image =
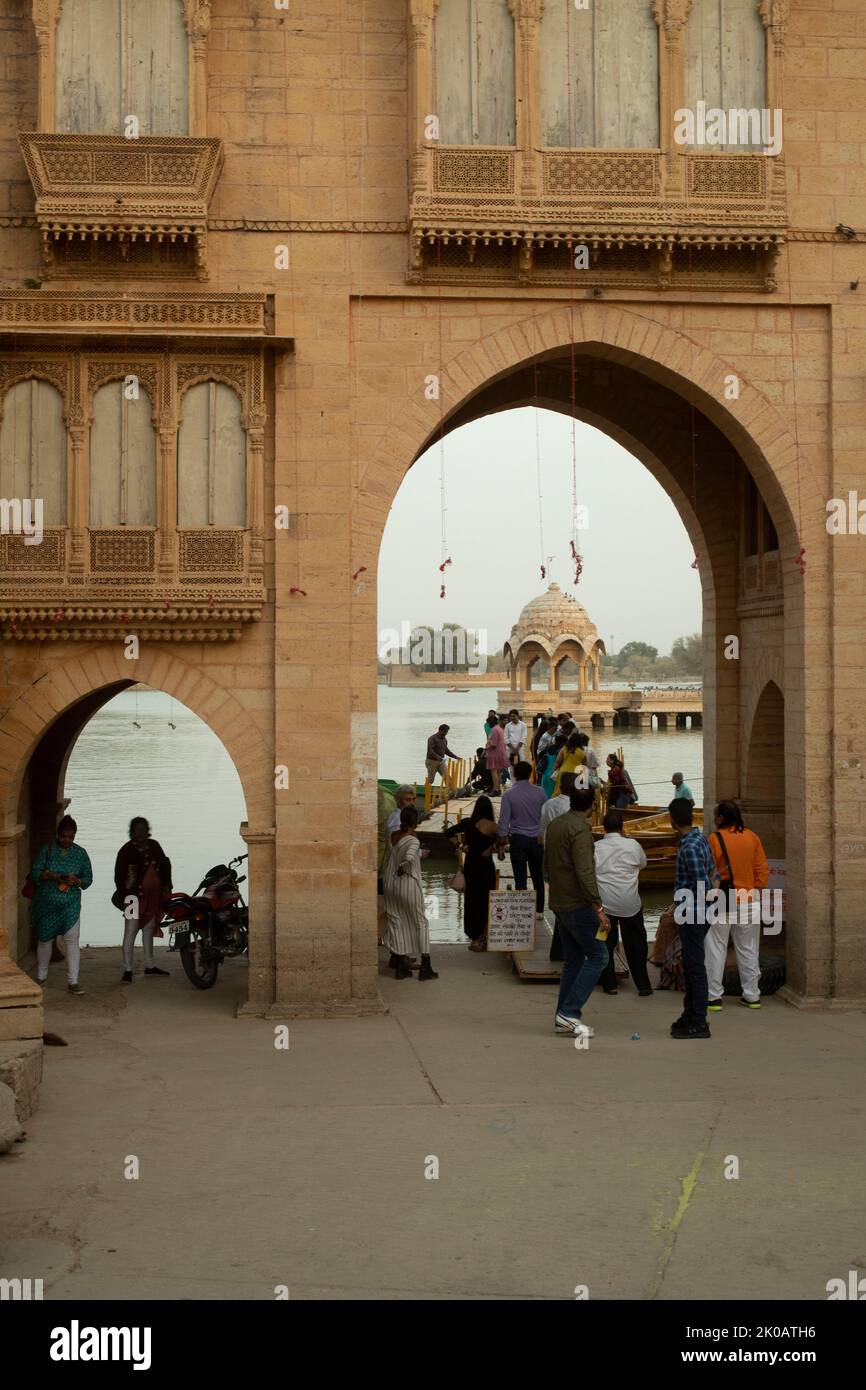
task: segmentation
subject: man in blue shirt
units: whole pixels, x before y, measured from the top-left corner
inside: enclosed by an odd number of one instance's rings
[[[547,796],[541,787],[530,782],[532,767],[527,761],[518,761],[513,768],[515,783],[502,799],[498,827],[500,852],[510,836],[510,854],[516,889],[527,889],[527,867],[536,893],[536,914],[544,914],[545,890],[543,872],[543,846],[539,841],[542,808],[547,804]]]
[[[671,823],[679,838],[675,877],[675,915],[681,945],[685,984],[683,1013],[671,1027],[671,1038],[707,1038],[711,1036],[707,1022],[708,984],[705,964],[704,943],[708,928],[706,920],[706,893],[712,890],[715,865],[709,844],[701,831],[693,825],[693,803],[686,798],[675,797],[668,806]]]

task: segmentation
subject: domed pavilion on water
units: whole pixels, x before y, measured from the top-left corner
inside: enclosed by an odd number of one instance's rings
[[[547,691],[552,692],[560,690],[563,663],[571,659],[578,671],[578,690],[582,693],[600,690],[600,655],[605,652],[605,646],[586,610],[574,597],[562,591],[558,583],[551,583],[547,591],[525,605],[504,646],[504,656],[510,661],[511,691],[530,691],[533,687],[533,669],[539,661],[548,669]]]

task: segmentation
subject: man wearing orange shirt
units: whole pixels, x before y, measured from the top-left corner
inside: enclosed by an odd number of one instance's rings
[[[704,944],[709,997],[708,1010],[718,1013],[722,1008],[723,980],[729,937],[733,942],[742,989],[741,1004],[753,1009],[760,1008],[760,978],[759,947],[761,927],[760,903],[753,906],[749,900],[754,897],[753,891],[767,888],[769,874],[765,851],[758,835],[745,827],[739,807],[732,801],[722,801],[715,809],[715,831],[708,836],[720,884],[723,888],[736,890],[737,904],[733,912],[729,908],[729,896],[720,915],[723,920],[710,924]]]

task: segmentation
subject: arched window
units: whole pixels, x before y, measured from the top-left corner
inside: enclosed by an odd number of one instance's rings
[[[440,0],[434,23],[435,112],[440,122],[440,143],[446,145],[474,145],[513,146],[515,142],[515,67],[514,22],[506,0]]]
[[[759,148],[765,143],[761,135],[760,115],[767,103],[766,35],[755,0],[695,0],[687,25],[685,102],[687,110],[697,112],[700,101],[707,113],[717,110],[725,113],[727,121],[724,140],[712,140],[711,116],[707,116],[708,153],[714,148],[733,152]],[[739,112],[736,131],[730,128],[729,112]],[[755,113],[746,121],[746,112]]]
[[[124,122],[129,115],[138,117],[141,135],[188,133],[188,39],[184,24],[182,0],[65,0],[58,23],[56,57],[56,127],[59,132],[125,135]]]
[[[540,32],[541,125],[543,142],[549,147],[651,149],[659,146],[659,123],[658,30],[649,0],[595,0],[584,10],[564,1],[545,5]]]
[[[137,399],[128,399],[123,382],[115,381],[102,386],[94,395],[90,450],[90,506],[91,526],[96,529],[121,526],[153,528],[156,524],[156,439],[151,418],[152,405],[148,393],[139,387]]]
[[[236,392],[223,383],[208,381],[191,387],[182,399],[182,418],[178,434],[177,459],[178,524],[180,528],[241,527],[246,526],[246,460],[245,433],[241,423],[241,401]]]
[[[65,526],[67,516],[67,451],[62,396],[52,385],[36,378],[18,383],[10,388],[2,402],[3,416],[0,428],[0,496],[7,499],[41,499],[43,504],[42,521],[44,526]]]

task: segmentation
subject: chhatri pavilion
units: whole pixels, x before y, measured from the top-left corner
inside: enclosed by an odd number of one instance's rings
[[[558,583],[551,583],[547,591],[525,605],[504,646],[504,655],[510,661],[511,691],[531,691],[533,686],[533,669],[539,661],[548,668],[547,692],[560,690],[563,664],[570,659],[577,667],[579,692],[598,691],[600,687],[600,659],[606,648],[585,608],[572,596],[562,591]]]

